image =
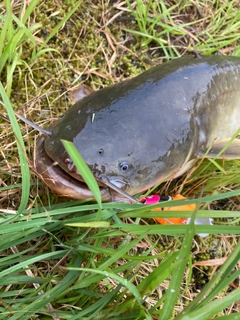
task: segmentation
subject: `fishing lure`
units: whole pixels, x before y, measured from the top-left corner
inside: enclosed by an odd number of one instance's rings
[[[155,194],[144,198],[140,199],[140,202],[147,205],[151,205],[159,203],[161,204],[162,202],[174,200],[183,200],[187,198],[183,196],[179,194],[178,194],[172,197],[168,196],[160,196]],[[191,218],[186,218],[182,217],[180,218],[154,218],[154,220],[161,224],[169,225],[172,224],[174,225],[189,224],[191,220]],[[166,207],[162,208],[161,205],[157,208],[153,209],[155,211],[192,211],[196,210],[196,205],[194,204],[188,204],[186,205],[174,206],[170,207]],[[196,218],[194,221],[195,225],[213,225],[213,219],[209,218]],[[201,237],[205,237],[209,235],[205,233],[200,233],[202,234],[197,234]]]

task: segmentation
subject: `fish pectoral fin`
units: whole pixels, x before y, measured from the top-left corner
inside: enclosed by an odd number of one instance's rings
[[[82,84],[80,85],[75,87],[69,90],[70,94],[70,98],[72,102],[72,103],[76,103],[76,102],[81,100],[82,99],[86,96],[95,91],[94,90],[94,89],[86,85]]]
[[[235,139],[230,143],[231,139],[224,139],[213,144],[209,152],[205,151],[206,152],[200,151],[199,156],[202,157],[210,158],[225,159],[240,159],[240,141],[239,139]],[[231,144],[226,148],[227,144],[229,143]]]

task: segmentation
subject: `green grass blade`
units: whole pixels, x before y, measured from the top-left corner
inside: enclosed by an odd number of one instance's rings
[[[68,269],[78,271],[89,272],[95,274],[99,274],[105,277],[109,277],[116,280],[129,290],[136,299],[137,302],[140,306],[142,303],[142,301],[140,293],[138,291],[134,285],[124,278],[114,273],[110,270],[109,271],[105,271],[87,268],[70,268]]]
[[[15,70],[19,57],[19,55],[17,52],[11,64],[7,66],[7,85],[6,92],[8,97],[10,97],[12,88],[13,74]]]
[[[3,27],[1,28],[0,37],[0,55],[1,57],[4,49],[4,48],[7,32],[9,23],[11,23],[11,15],[8,15],[5,17],[1,15],[0,14],[1,24],[3,21]]]
[[[28,29],[17,17],[13,15],[12,17],[14,21],[15,21],[18,26],[20,30],[19,31],[15,36],[14,38],[15,40],[15,47],[25,39],[31,40],[30,41],[34,44],[35,44],[35,40],[32,34],[33,31],[41,27],[41,24],[37,24],[33,25]]]
[[[129,232],[136,235],[141,235],[145,233],[152,234],[158,234],[173,235],[171,236],[178,235],[184,235],[186,231],[185,225],[154,225],[149,226],[125,224],[115,224],[110,227],[113,229],[117,229],[112,233],[121,235],[122,232]],[[195,232],[198,234],[204,233],[213,234],[234,234],[239,235],[240,231],[240,226],[228,226],[226,229],[226,226],[208,225],[195,225]],[[110,229],[109,234],[113,232]]]
[[[83,222],[69,223],[64,225],[76,227],[95,228],[106,228],[110,227],[110,222],[104,221],[95,221],[91,222]]]
[[[162,261],[159,266],[150,273],[147,277],[143,279],[137,287],[140,293],[145,295],[149,293],[160,285],[161,285],[163,281],[167,279],[176,267],[178,267],[181,262],[177,261],[176,263],[176,259],[178,255],[177,251],[171,255]]]
[[[103,270],[108,268],[110,265],[114,263],[119,259],[125,254],[137,245],[146,235],[146,233],[143,235],[142,235],[126,244],[113,255],[105,262],[98,268],[102,270]]]
[[[44,260],[45,259],[56,258],[56,257],[61,255],[63,253],[61,252],[55,251],[57,252],[51,252],[39,255],[38,255],[35,257],[30,258],[11,267],[5,270],[0,272],[0,279],[4,276],[10,276],[12,273],[17,272],[28,266],[38,261]],[[67,250],[66,251],[67,253]]]
[[[167,292],[164,296],[164,305],[161,311],[159,319],[163,320],[167,320],[171,318],[175,304],[178,298],[181,286],[182,281],[187,264],[189,260],[190,252],[194,235],[195,235],[195,231],[194,220],[196,215],[197,209],[193,214],[190,224],[186,226],[186,231],[184,239],[180,250],[175,260],[182,262],[174,270],[172,274],[170,283]]]
[[[72,142],[62,140],[62,142],[69,155],[73,161],[81,175],[87,185],[93,194],[98,204],[100,209],[101,209],[101,195],[99,187],[91,171],[78,151]]]
[[[231,314],[224,316],[221,317],[220,315],[217,319],[222,320],[239,320],[239,315],[236,313],[232,313],[234,314]]]
[[[32,13],[33,11],[36,7],[39,1],[40,0],[31,0],[28,4],[27,8],[22,19],[22,24],[23,22],[24,26],[27,21],[29,17]]]
[[[12,38],[14,33],[14,29],[12,21],[12,14],[13,16],[12,10],[12,6],[11,1],[7,0],[6,1],[5,3],[6,7],[6,14],[8,18],[7,21],[8,22],[7,25],[7,40],[13,39]]]
[[[22,193],[20,206],[19,207],[17,212],[22,213],[26,207],[28,203],[30,190],[30,176],[29,167],[26,154],[25,152],[25,148],[23,140],[20,129],[17,122],[15,115],[10,102],[5,91],[1,82],[0,83],[0,93],[2,97],[4,105],[8,114],[13,130],[14,133],[16,137],[16,142],[17,144],[20,163],[22,179]]]
[[[191,319],[198,320],[207,320],[218,313],[219,312],[231,305],[231,304],[240,300],[240,288],[239,288],[228,294],[224,297],[222,298],[207,304],[200,308],[195,311],[193,311],[190,313],[181,317],[177,317],[176,319],[187,320],[193,320]],[[183,314],[185,313],[184,311]]]
[[[71,317],[71,320],[87,319],[91,320],[92,319],[96,319],[97,314],[99,317],[99,312],[109,303],[114,300],[115,297],[115,300],[120,286],[118,285],[116,289],[112,290],[110,293],[105,295],[105,296],[81,311],[74,317]]]

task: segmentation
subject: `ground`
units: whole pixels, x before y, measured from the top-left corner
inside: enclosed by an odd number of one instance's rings
[[[0,71],[3,86],[0,119],[1,158],[0,181],[1,237],[0,278],[0,319],[89,319],[94,318],[103,319],[183,319],[183,312],[205,319],[237,314],[239,310],[238,300],[239,272],[238,258],[239,220],[239,161],[209,163],[207,159],[191,172],[177,180],[160,185],[154,192],[173,195],[179,192],[191,199],[203,199],[200,208],[205,215],[215,217],[215,229],[209,237],[201,238],[190,228],[186,234],[185,226],[163,226],[155,224],[153,218],[155,213],[146,209],[140,209],[135,205],[102,204],[102,211],[97,204],[85,203],[57,197],[35,176],[31,164],[36,131],[19,121],[20,130],[18,132],[10,110],[20,113],[45,128],[62,115],[71,105],[71,90],[83,83],[97,90],[134,76],[153,66],[183,55],[195,53],[239,55],[239,39],[240,13],[239,4],[235,1],[84,1],[16,1],[12,4],[8,1],[0,5],[1,21],[0,50],[1,54]],[[22,150],[17,148],[16,140],[21,143],[20,132],[25,145],[31,176]],[[212,296],[208,300],[197,300],[201,292],[206,294],[208,282]]]

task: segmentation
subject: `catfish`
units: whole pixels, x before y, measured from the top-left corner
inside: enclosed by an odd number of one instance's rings
[[[47,185],[55,192],[61,195],[77,199],[89,199],[93,197],[65,149],[62,143],[62,139],[72,141],[92,172],[100,187],[103,201],[121,200],[126,197],[130,200],[134,200],[133,196],[142,192],[164,181],[178,177],[194,166],[197,160],[203,157],[227,159],[240,159],[240,141],[237,137],[237,133],[240,128],[240,58],[231,56],[210,55],[199,57],[187,56],[181,57],[154,67],[132,79],[123,81],[112,86],[91,93],[75,103],[61,118],[52,124],[45,131],[37,127],[42,133],[36,144],[34,152],[34,167],[36,172]]]

